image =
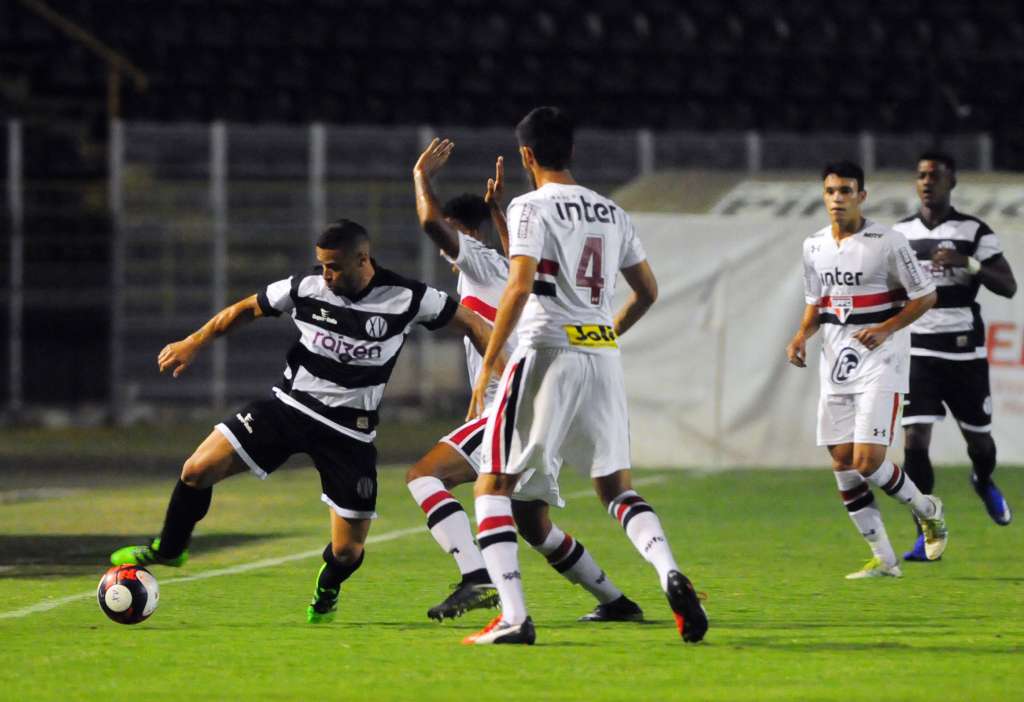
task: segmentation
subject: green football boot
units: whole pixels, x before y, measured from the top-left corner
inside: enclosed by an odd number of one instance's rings
[[[339,593],[339,589],[321,588],[319,584],[320,575],[327,566],[325,562],[318,572],[314,588],[314,598],[306,610],[308,623],[314,624],[327,623],[333,621],[336,615]]]
[[[162,557],[159,553],[160,539],[156,538],[148,545],[125,546],[112,553],[110,559],[111,565],[162,565],[172,567],[180,567],[186,563],[189,557],[188,550],[183,551],[180,555],[173,558]]]

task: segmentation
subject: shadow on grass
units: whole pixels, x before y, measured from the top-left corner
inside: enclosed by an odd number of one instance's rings
[[[69,535],[0,535],[0,578],[39,577],[60,575],[71,576],[96,572],[98,568],[109,567],[109,556],[112,551],[124,545],[148,543],[151,535],[73,534]],[[205,553],[277,537],[277,534],[228,534],[197,535],[193,541],[191,549]]]
[[[951,644],[939,645],[915,645],[899,642],[849,642],[837,641],[785,642],[770,638],[758,639],[733,638],[724,643],[734,648],[769,649],[773,651],[781,651],[803,653],[854,652],[863,651],[867,652],[884,650],[903,651],[918,653],[955,654],[975,656],[981,654],[994,654],[1019,655],[1023,647],[1013,644],[1003,646],[993,645],[980,645],[973,643],[969,646]]]

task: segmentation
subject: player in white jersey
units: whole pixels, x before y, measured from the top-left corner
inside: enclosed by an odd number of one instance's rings
[[[921,205],[919,210],[893,227],[905,235],[925,270],[930,272],[937,286],[938,302],[911,326],[911,354],[910,391],[902,414],[905,433],[904,469],[924,491],[932,491],[934,474],[928,453],[933,423],[944,420],[947,405],[963,435],[972,464],[971,483],[995,523],[1004,527],[1013,519],[1008,503],[991,478],[996,466],[996,447],[991,434],[992,408],[984,324],[976,297],[981,285],[1003,297],[1014,297],[1017,285],[1010,265],[1003,255],[999,238],[983,221],[953,209],[950,196],[956,183],[956,163],[948,154],[927,151],[918,159],[916,186]],[[919,535],[912,549],[904,554],[904,561],[926,561],[923,536]]]
[[[432,535],[444,551],[452,555],[460,572],[460,581],[444,601],[428,610],[428,617],[439,620],[456,617],[473,608],[497,605],[497,595],[472,532],[466,511],[450,490],[456,486],[475,481],[479,472],[481,448],[486,419],[471,419],[445,436],[406,473],[407,485],[415,501],[424,512]],[[435,139],[424,151],[413,170],[420,226],[459,272],[458,289],[462,303],[492,323],[508,277],[508,257],[483,244],[483,221],[491,220],[507,252],[507,225],[499,204],[503,189],[503,163],[499,157],[495,178],[489,180],[486,197],[464,194],[440,207],[431,184],[431,177],[443,167],[453,148],[451,141]],[[541,525],[528,520],[520,533],[566,579],[587,589],[598,601],[596,609],[580,618],[584,621],[642,621],[642,610],[616,587],[582,544],[547,519]],[[475,384],[483,358],[467,337],[466,350],[470,384]],[[508,354],[515,348],[516,341],[514,333],[505,348]],[[496,391],[497,377],[487,391],[489,401]]]
[[[822,173],[824,202],[832,222],[803,241],[805,308],[801,325],[786,349],[790,363],[805,368],[807,339],[822,329],[817,444],[828,448],[839,491],[850,516],[874,554],[862,569],[846,576],[850,579],[902,575],[869,486],[873,484],[911,508],[925,534],[929,559],[940,558],[947,540],[941,500],[921,493],[911,479],[885,456],[892,441],[901,404],[900,395],[907,392],[910,357],[909,325],[936,302],[935,285],[922,269],[903,235],[860,216],[866,195],[863,171],[858,165],[844,161],[826,165]]]
[[[516,127],[522,162],[536,189],[514,200],[509,207],[509,280],[499,304],[494,329],[474,390],[469,418],[481,415],[502,348],[515,328],[520,340],[505,369],[497,395],[488,411],[480,474],[475,486],[478,539],[488,571],[498,590],[503,611],[485,629],[463,640],[467,644],[534,643],[535,631],[523,595],[515,529],[531,522],[535,528],[547,521],[549,505],[562,506],[557,479],[563,460],[590,473],[600,500],[623,526],[636,548],[656,568],[684,641],[699,642],[707,628],[707,619],[692,584],[678,569],[661,525],[651,506],[631,489],[628,420],[623,376],[616,340],[644,314],[657,297],[657,284],[630,219],[614,202],[576,183],[568,167],[573,149],[573,127],[570,119],[558,108],[540,107],[530,112]],[[634,293],[613,318],[611,302],[620,270]]]

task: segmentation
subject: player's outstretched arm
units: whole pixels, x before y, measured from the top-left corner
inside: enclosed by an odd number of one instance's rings
[[[633,326],[650,308],[656,300],[658,295],[658,288],[657,281],[647,261],[645,260],[633,266],[621,269],[621,273],[632,290],[628,300],[618,312],[614,320],[614,328],[616,335],[620,336]]]
[[[457,230],[446,222],[439,202],[432,188],[431,177],[439,171],[447,161],[455,146],[451,141],[434,138],[421,155],[413,168],[413,175],[416,198],[416,208],[421,228],[440,249],[451,258],[457,258],[459,251],[459,238]]]
[[[909,325],[924,314],[927,310],[933,307],[937,300],[937,293],[933,291],[925,295],[909,301],[897,315],[878,325],[860,330],[852,336],[859,341],[867,348],[872,350],[876,348],[895,332]]]
[[[509,245],[509,237],[506,217],[503,209],[504,177],[503,156],[497,156],[495,171],[495,177],[488,180],[484,199],[489,208],[492,223],[499,236],[503,251],[508,257]]]
[[[191,363],[198,351],[214,339],[227,333],[237,327],[263,315],[255,294],[220,311],[197,331],[180,341],[171,343],[165,346],[158,355],[158,366],[161,373],[170,370],[176,379]]]
[[[490,379],[498,370],[500,357],[531,293],[539,260],[528,256],[517,255],[511,259],[509,278],[500,300],[494,325],[483,359],[467,415],[467,420],[481,415],[484,409],[484,400]]]
[[[792,364],[801,368],[806,367],[806,341],[816,333],[819,327],[819,316],[817,305],[806,304],[800,327],[786,348],[787,359]]]

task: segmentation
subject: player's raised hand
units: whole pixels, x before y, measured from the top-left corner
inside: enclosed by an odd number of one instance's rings
[[[852,336],[868,349],[873,350],[879,347],[891,334],[889,330],[881,325],[861,329]]]
[[[797,334],[786,347],[787,360],[793,365],[801,368],[806,367],[806,338],[801,334]]]
[[[447,139],[442,139],[434,138],[421,154],[414,167],[414,173],[422,173],[429,177],[432,176],[444,166],[451,154],[454,148],[454,143]]]
[[[160,374],[171,369],[173,377],[177,378],[191,363],[199,347],[186,339],[165,346],[158,355],[158,365]]]
[[[490,206],[500,208],[504,194],[504,171],[503,156],[498,156],[496,161],[495,172],[495,178],[488,178],[486,191],[484,197],[485,202]]]
[[[934,265],[944,268],[965,267],[967,264],[967,256],[951,249],[939,249],[934,252],[931,260]]]

